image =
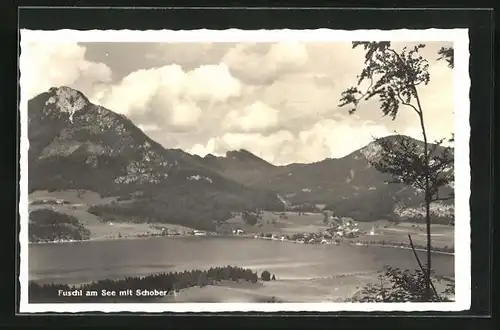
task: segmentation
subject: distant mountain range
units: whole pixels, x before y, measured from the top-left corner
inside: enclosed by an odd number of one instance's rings
[[[244,150],[228,152],[225,157],[216,157],[210,154],[203,158],[205,164],[215,169],[223,175],[247,186],[277,192],[292,204],[323,204],[341,216],[348,216],[363,221],[383,218],[392,213],[396,203],[401,203],[408,207],[415,207],[423,203],[423,196],[414,188],[401,184],[387,184],[391,177],[386,174],[381,173],[370,165],[369,159],[377,156],[377,144],[373,142],[366,146],[344,157],[337,159],[326,159],[312,164],[292,164],[284,166],[275,166]],[[441,195],[446,196],[452,191],[445,187]],[[395,135],[383,139],[397,139]],[[417,142],[423,145],[421,141]]]
[[[127,118],[101,106],[92,104],[81,92],[67,87],[54,88],[31,99],[28,104],[29,170],[29,191],[46,190],[83,189],[94,191],[106,196],[142,195],[126,208],[116,206],[107,208],[100,213],[117,213],[135,217],[135,221],[162,221],[209,228],[214,220],[223,220],[229,212],[260,208],[279,211],[289,204],[326,204],[340,216],[349,216],[361,221],[368,221],[386,217],[391,214],[397,201],[417,206],[422,200],[421,196],[411,187],[386,183],[388,177],[370,166],[368,160],[378,152],[372,143],[340,159],[328,159],[310,164],[293,164],[285,166],[275,166],[245,150],[229,151],[225,157],[191,155],[179,149],[167,149],[152,140]]]

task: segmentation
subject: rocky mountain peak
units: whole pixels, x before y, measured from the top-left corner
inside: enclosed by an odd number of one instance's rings
[[[394,148],[399,148],[400,142],[403,140],[416,143],[418,147],[422,147],[422,153],[423,151],[423,142],[415,139],[408,136],[397,134],[382,137],[371,142],[367,145],[358,151],[369,161],[375,161],[379,160],[382,151],[381,142],[388,143],[394,146]]]
[[[49,96],[45,103],[44,110],[47,114],[56,112],[61,113],[68,114],[68,119],[73,123],[73,117],[76,112],[80,111],[89,105],[90,105],[90,101],[86,98],[84,94],[74,89],[64,86],[59,87],[54,87],[50,88],[48,92]]]

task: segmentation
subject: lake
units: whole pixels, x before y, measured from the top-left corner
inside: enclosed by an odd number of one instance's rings
[[[418,267],[411,250],[369,246],[325,245],[313,245],[245,238],[223,237],[154,237],[143,239],[132,239],[54,244],[29,244],[29,272],[30,280],[35,280],[40,283],[55,283],[78,284],[106,278],[114,279],[129,276],[139,276],[162,272],[176,271],[188,269],[201,269],[217,266],[231,265],[254,269],[259,272],[267,269],[279,279],[305,279],[327,277],[341,274],[370,272],[381,270],[384,265],[396,267],[414,269]],[[436,275],[454,277],[454,256],[434,253],[432,263]],[[425,262],[425,252],[419,252],[419,257]]]

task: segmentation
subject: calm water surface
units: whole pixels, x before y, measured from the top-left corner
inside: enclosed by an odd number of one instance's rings
[[[286,242],[239,238],[203,237],[155,237],[146,239],[102,241],[56,244],[34,244],[29,246],[29,270],[30,280],[36,280],[42,283],[61,283],[78,284],[106,278],[118,278],[128,276],[140,276],[154,273],[192,269],[201,269],[216,266],[234,265],[253,269],[259,272],[266,269],[282,279],[294,279],[320,277],[328,277],[338,274],[356,272],[369,272],[379,270],[385,265],[396,267],[413,269],[418,267],[411,250],[377,247],[293,244]],[[434,254],[432,262],[436,275],[454,276],[454,256]],[[425,252],[420,252],[419,257],[425,262]]]

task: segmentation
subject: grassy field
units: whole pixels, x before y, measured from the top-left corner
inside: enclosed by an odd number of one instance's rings
[[[377,282],[378,273],[369,273],[365,274],[340,277],[308,279],[300,279],[294,280],[290,279],[256,283],[224,283],[202,287],[194,287],[182,290],[176,294],[163,298],[161,302],[183,303],[194,302],[204,303],[229,302],[268,302],[273,298],[278,302],[301,303],[324,302],[342,302],[351,297],[364,285]],[[439,292],[446,288],[447,279],[435,279],[433,282]]]
[[[360,228],[367,232],[374,230],[375,235],[362,235],[357,239],[362,240],[380,240],[397,243],[400,242],[409,242],[408,238],[408,234],[410,234],[415,245],[426,245],[426,237],[425,224],[405,223],[400,223],[396,225],[388,221],[376,221],[378,222],[359,223]],[[454,248],[454,227],[449,225],[433,224],[431,228],[432,246],[441,248],[446,247]]]
[[[244,232],[253,234],[262,233],[269,233],[277,235],[290,235],[296,233],[315,233],[322,232],[329,227],[323,223],[323,214],[319,213],[305,213],[300,215],[296,212],[285,212],[286,218],[279,217],[281,213],[264,211],[262,218],[255,226],[249,225],[245,223],[240,215],[235,216],[227,221],[231,227],[242,229]],[[373,241],[384,241],[396,243],[404,242],[408,243],[408,234],[410,234],[415,245],[426,245],[426,239],[425,224],[401,223],[396,225],[392,222],[385,220],[380,220],[373,222],[358,222],[358,226],[365,234],[359,236],[356,240]],[[446,225],[435,224],[431,226],[432,240],[433,247],[454,247],[454,227]],[[373,229],[374,235],[369,234]]]
[[[239,228],[248,233],[260,233],[262,232],[275,234],[279,235],[282,234],[284,235],[296,233],[310,233],[323,231],[328,228],[323,222],[323,215],[319,213],[307,213],[299,215],[295,212],[284,212],[286,218],[280,218],[280,212],[270,212],[264,211],[262,218],[254,227],[245,223],[240,215],[235,216],[227,221],[232,227]]]
[[[109,197],[103,198],[97,193],[85,191],[68,190],[55,192],[39,191],[30,194],[29,202],[44,200],[64,200],[71,204],[49,205],[30,205],[30,210],[41,208],[51,208],[59,212],[75,216],[91,231],[91,239],[110,239],[134,237],[144,235],[161,234],[161,228],[177,231],[181,233],[193,230],[184,226],[168,224],[112,222],[106,223],[95,215],[87,212],[90,205],[94,205],[114,203],[126,203],[130,201],[116,201],[116,197]],[[254,226],[246,224],[239,214],[226,221],[232,229],[241,229],[247,234],[269,233],[277,235],[292,235],[296,233],[317,233],[325,231],[328,227],[323,222],[323,213],[307,213],[285,212],[283,217],[281,212],[272,212],[264,211],[261,220]],[[356,239],[366,241],[384,241],[396,243],[408,242],[408,233],[412,236],[415,245],[426,245],[425,226],[424,224],[402,223],[396,225],[390,221],[381,220],[373,222],[358,222],[359,228],[366,233],[373,230],[375,235],[361,235]],[[454,247],[454,227],[445,225],[432,225],[433,247]]]
[[[35,191],[29,195],[29,201],[30,203],[34,201],[47,199],[48,200],[54,200],[58,199],[67,201],[72,204],[86,204],[90,205],[101,204],[107,204],[112,202],[116,200],[116,197],[107,197],[103,198],[97,193],[89,191],[85,191],[69,190],[49,192],[45,190],[46,191]]]
[[[83,191],[79,193],[75,190],[51,192],[45,191],[37,191],[29,195],[29,202],[44,200],[64,200],[71,204],[49,205],[29,205],[30,211],[42,208],[49,208],[61,213],[68,214],[74,216],[90,230],[91,234],[90,240],[98,240],[136,237],[140,235],[144,235],[161,234],[161,227],[170,230],[176,230],[181,233],[193,230],[187,227],[170,224],[112,222],[106,223],[101,221],[101,219],[95,215],[87,212],[88,208],[92,205],[107,204],[112,202],[119,203],[126,203],[129,201],[123,201],[117,202],[115,197],[109,197],[103,198],[98,194],[93,192]]]

